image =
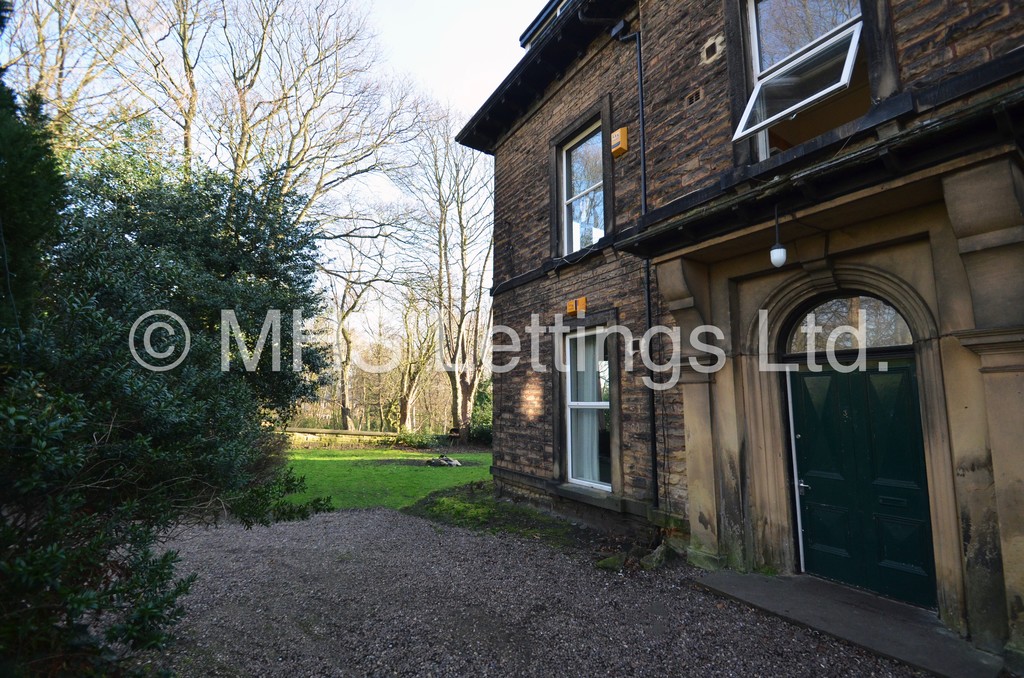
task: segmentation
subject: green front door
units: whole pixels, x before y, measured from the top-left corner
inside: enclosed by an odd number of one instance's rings
[[[879,361],[869,361],[867,370],[841,374],[825,367],[821,372],[800,371],[790,373],[793,436],[804,571],[921,605],[935,606],[935,579],[927,486],[914,361],[910,359],[888,360],[885,372],[879,369]]]

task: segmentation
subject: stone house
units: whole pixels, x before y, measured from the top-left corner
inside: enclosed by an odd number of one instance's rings
[[[937,610],[944,623],[984,649],[1001,652],[1020,670],[1024,661],[1024,72],[1024,8],[1014,0],[734,0],[700,1],[552,0],[521,38],[526,55],[458,135],[459,142],[495,156],[494,308],[496,331],[493,474],[498,488],[586,518],[633,529],[662,529],[687,542],[690,561],[702,566],[814,574]]]

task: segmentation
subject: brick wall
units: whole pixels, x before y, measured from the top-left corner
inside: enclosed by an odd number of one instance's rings
[[[705,45],[719,36],[724,36],[725,26],[720,2],[652,2],[643,4],[643,29],[644,33],[646,120],[648,143],[648,171],[649,203],[652,208],[666,204],[672,199],[715,182],[716,175],[732,167],[732,136],[726,51],[732,48],[728,45],[710,60],[702,59]]]
[[[609,93],[612,98],[612,128],[628,124],[634,133],[637,116],[635,60],[631,48],[605,37],[596,42],[587,58],[565,77],[548,88],[543,105],[543,114],[530,116],[504,141],[495,154],[495,282],[501,282],[535,269],[551,256],[550,221],[550,141],[561,131],[571,125]],[[625,224],[638,216],[638,160],[634,151],[614,163],[614,198],[618,220]]]
[[[635,54],[632,43],[619,43],[603,36],[593,43],[584,58],[560,80],[550,85],[539,108],[543,113],[527,115],[514,132],[502,142],[495,155],[495,205],[496,233],[495,281],[500,282],[533,270],[550,255],[549,142],[557,133],[575,121],[606,94],[612,95],[612,129],[626,125],[630,131],[631,151],[615,162],[614,178],[616,223],[626,228],[639,217],[639,180],[637,82]],[[724,23],[718,3],[645,3],[643,16],[648,148],[648,196],[650,207],[666,204],[671,199],[714,183],[719,173],[731,167],[732,151],[728,93],[727,59],[724,50],[707,63],[701,63],[704,44],[724,34]]]
[[[496,284],[536,270],[551,258],[550,141],[608,94],[611,98],[612,128],[629,127],[631,150],[613,164],[613,195],[617,228],[632,227],[639,215],[638,109],[635,55],[632,43],[623,44],[604,36],[595,40],[563,77],[550,84],[539,102],[500,143],[495,154],[495,280]],[[647,105],[648,193],[652,210],[690,192],[714,185],[733,164],[729,61],[743,63],[743,45],[719,43],[716,56],[708,59],[704,47],[725,35],[724,2],[642,2]],[[1000,56],[1021,44],[1024,27],[1008,2],[973,0],[893,0],[890,4],[893,35],[903,88],[929,85]],[[571,298],[587,296],[590,313],[616,308],[619,322],[641,337],[645,329],[641,259],[610,250],[495,296],[495,322],[523,331],[534,312],[548,326]],[[495,378],[495,464],[501,468],[551,479],[563,447],[554,434],[561,404],[554,401],[553,375],[533,373],[529,367],[529,346],[524,342],[521,366]],[[621,379],[621,452],[625,497],[646,501],[652,497],[647,394],[640,369]],[[686,510],[686,461],[680,388],[656,394],[660,486],[658,490],[662,508],[682,517]],[[654,288],[655,321],[670,327],[675,323],[660,305],[660,296]],[[546,335],[541,343],[541,362],[553,365],[552,338]],[[845,145],[846,153],[871,139]]]
[[[558,275],[515,289],[495,297],[495,316],[497,321],[518,331],[523,338],[519,366],[495,380],[494,421],[495,465],[544,478],[553,478],[555,453],[562,453],[561,442],[553,440],[556,418],[560,416],[561,404],[554,401],[554,380],[564,378],[550,369],[554,364],[554,339],[549,333],[540,338],[540,363],[550,370],[542,374],[533,370],[530,364],[530,350],[525,329],[531,322],[531,314],[537,314],[541,325],[552,325],[555,314],[564,313],[567,299],[587,296],[589,314],[615,309],[618,324],[629,328],[638,338],[645,332],[641,261],[629,255],[599,255]],[[638,372],[624,373],[620,383],[621,425],[621,455],[625,480],[624,496],[642,500],[650,497],[646,394]],[[496,363],[501,364],[514,354],[502,354]]]
[[[891,15],[901,79],[905,88],[933,84],[999,57],[1024,44],[1024,9],[1018,1],[970,0],[892,0]]]
[[[550,372],[538,374],[530,364],[531,349],[526,329],[535,313],[541,325],[552,325],[555,314],[564,312],[566,300],[586,295],[590,315],[614,309],[618,324],[627,327],[637,339],[646,332],[642,260],[627,254],[600,255],[552,276],[498,295],[493,302],[496,321],[517,331],[523,340],[519,354],[500,353],[495,364],[505,364],[514,356],[519,356],[519,365],[509,372],[498,375],[494,383],[494,464],[502,468],[548,479],[554,478],[555,455],[565,455],[561,440],[555,440],[556,418],[561,416],[562,403],[554,401],[554,381],[565,377],[550,370],[554,363],[554,338],[546,333],[539,341],[539,360]],[[620,383],[620,448],[624,482],[623,496],[646,502],[653,494],[650,463],[647,389],[642,380],[647,373],[638,356],[630,373],[625,370],[625,346],[620,343],[618,358],[623,371]],[[655,392],[661,503],[681,516],[686,514],[686,469],[680,388]],[[661,312],[656,284],[653,290],[655,322],[672,328],[674,323],[669,315]],[[669,362],[668,348],[655,341],[654,360],[660,364]],[[496,343],[507,344],[506,338],[499,334]]]
[[[607,95],[611,96],[612,128],[629,127],[632,150],[615,162],[613,179],[616,222],[619,228],[631,225],[639,215],[638,109],[635,53],[632,43],[619,43],[602,36],[567,76],[547,88],[540,113],[526,117],[495,153],[495,281],[500,282],[531,271],[550,258],[550,140]],[[715,121],[712,102],[725,96],[725,58],[721,58],[694,73],[691,81],[680,83],[674,94],[657,87],[653,103],[649,100],[648,140],[659,138],[658,155],[649,157],[649,197],[666,196],[697,180],[707,181],[727,159],[727,122]],[[535,312],[543,325],[550,325],[569,299],[587,295],[589,314],[615,309],[618,321],[639,337],[646,331],[642,260],[627,254],[607,251],[541,279],[500,294],[494,300],[495,322],[515,328],[526,339],[525,329]],[[529,346],[524,340],[519,367],[495,379],[494,464],[499,467],[544,478],[553,478],[556,455],[565,455],[561,440],[555,440],[556,418],[561,416],[561,403],[554,402],[554,381],[562,376],[534,373],[529,367]],[[641,381],[646,372],[638,358],[633,373],[623,372],[620,384],[620,447],[625,497],[648,502],[652,496],[647,389]],[[659,463],[661,503],[684,516],[686,503],[685,461],[680,388],[656,393]],[[704,152],[699,136],[679,126],[673,104],[684,100],[694,87],[702,89],[703,98],[688,110],[701,118],[703,134],[722,136],[721,150]],[[721,22],[709,8],[697,15],[702,23],[677,34],[668,26],[653,31],[651,39],[664,44],[682,39],[702,43],[721,30]],[[699,44],[684,58],[647,60],[648,78],[673,78],[678,69],[700,60]],[[659,3],[668,8],[675,26],[695,18],[678,3]],[[681,172],[675,159],[678,152],[697,156],[697,170]],[[540,343],[542,364],[553,365],[553,338],[545,335]],[[660,310],[660,297],[653,285],[655,322],[672,327],[671,317]],[[662,363],[668,356],[658,349],[655,359]],[[502,354],[499,364],[511,355]],[[667,10],[658,9],[656,19]]]

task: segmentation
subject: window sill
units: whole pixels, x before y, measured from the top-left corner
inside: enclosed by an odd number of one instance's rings
[[[523,485],[556,497],[623,514],[633,515],[648,519],[651,508],[647,503],[622,497],[611,493],[539,477],[534,475],[491,465],[490,472],[495,479]]]
[[[608,234],[587,248],[583,249],[558,257],[554,257],[544,263],[543,270],[546,272],[556,271],[566,267],[580,262],[602,253],[604,250],[613,245],[615,239],[613,234]]]
[[[864,116],[840,126],[801,144],[756,163],[735,168],[731,175],[726,176],[720,188],[726,189],[755,177],[775,171],[784,166],[806,158],[835,145],[913,111],[913,96],[908,92],[903,92],[874,105]]]
[[[558,497],[619,513],[636,515],[646,517],[647,513],[647,504],[625,498],[610,492],[571,483],[554,484],[551,489]]]

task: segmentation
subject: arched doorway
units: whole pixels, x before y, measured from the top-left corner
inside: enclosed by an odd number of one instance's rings
[[[912,334],[907,322],[894,307],[876,297],[853,294],[820,300],[792,317],[779,350],[794,367],[785,375],[801,569],[805,572],[871,590],[887,596],[930,607],[936,604],[936,582],[925,457]]]

